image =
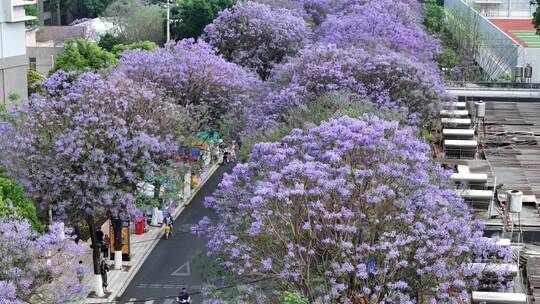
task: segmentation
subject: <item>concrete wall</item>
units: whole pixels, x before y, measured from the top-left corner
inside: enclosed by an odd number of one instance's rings
[[[0,58],[24,55],[25,53],[25,25],[23,21],[19,23],[0,23]]]
[[[61,46],[55,47],[50,47],[34,46],[32,47],[27,47],[27,58],[36,58],[36,71],[43,75],[48,75],[49,71],[53,68],[53,61],[55,57],[65,49]]]
[[[80,27],[64,26],[39,26],[36,33],[36,39],[35,37],[36,42],[44,42],[53,41],[59,43],[63,42],[69,38],[84,37],[84,28]]]
[[[20,99],[24,100],[27,96],[27,71],[28,67],[26,55],[0,59],[0,103],[10,105],[9,96],[15,93]]]
[[[0,5],[0,85],[0,103],[8,104],[10,106],[9,96],[16,95],[19,99],[24,100],[27,96],[27,76],[28,62],[26,56],[26,44],[25,25],[24,21],[19,21],[13,22],[13,17],[20,18],[24,18],[24,10],[23,6],[12,6],[13,2],[1,0]]]
[[[538,83],[540,83],[540,48],[525,48],[523,53],[519,60],[518,65],[525,66],[529,63],[533,68],[533,73],[532,77],[531,82]]]

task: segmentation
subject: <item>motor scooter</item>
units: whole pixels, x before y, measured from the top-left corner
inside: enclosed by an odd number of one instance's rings
[[[165,228],[165,239],[169,240],[168,239],[170,238],[171,230],[171,226],[169,225],[165,225],[164,230]]]

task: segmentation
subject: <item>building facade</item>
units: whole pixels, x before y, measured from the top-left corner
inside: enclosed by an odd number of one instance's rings
[[[532,14],[536,9],[535,5],[533,4],[531,0],[467,0],[468,4],[473,7],[484,16],[490,18],[532,18]]]
[[[35,4],[36,0],[2,0],[0,3],[0,102],[9,105],[11,101],[23,99],[27,97],[27,77],[28,61],[26,55],[26,46],[25,21],[32,20],[36,18],[31,16],[26,16],[24,6],[30,4]]]

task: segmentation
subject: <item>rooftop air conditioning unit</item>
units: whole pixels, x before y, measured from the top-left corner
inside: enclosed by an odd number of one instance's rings
[[[523,78],[524,76],[524,67],[522,66],[516,66],[514,72],[515,70],[515,72],[514,76],[517,77]]]
[[[532,78],[532,74],[533,70],[532,66],[529,63],[524,69],[524,77],[527,78]]]

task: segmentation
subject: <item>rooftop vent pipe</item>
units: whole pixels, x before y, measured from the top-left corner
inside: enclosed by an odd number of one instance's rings
[[[522,205],[523,195],[522,191],[516,190],[511,190],[507,192],[507,196],[509,204],[509,212],[512,213],[520,213],[522,209]]]

